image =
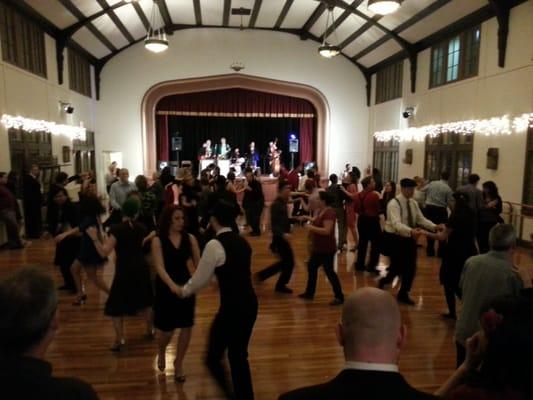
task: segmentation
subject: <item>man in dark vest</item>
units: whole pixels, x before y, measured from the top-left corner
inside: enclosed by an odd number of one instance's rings
[[[41,211],[43,200],[41,190],[41,185],[39,181],[40,170],[38,165],[34,164],[31,167],[29,174],[24,175],[23,182],[23,202],[24,210],[25,232],[26,238],[38,239],[42,233],[42,218]]]
[[[233,232],[231,228],[237,216],[233,204],[221,199],[211,212],[210,223],[216,233],[216,238],[207,243],[197,269],[192,277],[183,287],[179,287],[177,294],[182,297],[192,296],[211,282],[212,278],[216,275],[220,292],[220,306],[211,328],[207,356],[207,365],[217,383],[221,386],[228,398],[234,398],[238,400],[249,400],[254,398],[251,375],[248,360],[248,346],[257,314],[258,306],[256,294],[252,285],[251,272],[251,263],[252,251],[248,242],[237,233]],[[233,384],[233,395],[227,382],[222,360],[227,349]]]

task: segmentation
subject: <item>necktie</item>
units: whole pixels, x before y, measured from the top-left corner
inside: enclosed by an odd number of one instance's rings
[[[410,199],[407,199],[407,207],[408,223],[409,227],[414,228],[415,226],[413,219],[412,211],[410,205]]]

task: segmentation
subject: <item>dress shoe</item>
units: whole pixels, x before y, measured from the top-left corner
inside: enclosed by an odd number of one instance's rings
[[[385,278],[381,278],[380,280],[379,278],[378,284],[378,288],[382,290],[384,289],[387,283],[385,280]]]
[[[313,300],[313,296],[309,294],[305,293],[301,293],[303,294],[298,295],[298,297],[306,300]]]
[[[456,314],[447,313],[445,314],[441,314],[442,318],[446,319],[455,320],[456,320]]]
[[[338,306],[343,304],[345,300],[336,298],[330,302],[329,305],[332,306]]]
[[[404,294],[400,295],[400,293],[397,298],[397,301],[400,303],[408,305],[412,305],[411,306],[416,304],[407,294],[403,295]]]
[[[275,288],[275,292],[287,294],[289,294],[293,293],[293,290],[284,285]]]

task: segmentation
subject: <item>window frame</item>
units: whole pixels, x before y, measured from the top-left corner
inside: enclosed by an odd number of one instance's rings
[[[398,62],[388,66],[376,72],[376,81],[375,104],[379,104],[399,98],[401,98],[403,94],[403,71],[404,61],[402,60]]]
[[[81,54],[71,48],[68,48],[68,61],[69,83],[69,89],[87,97],[92,98],[92,90],[91,67],[90,61]],[[88,80],[84,82],[84,77]],[[87,69],[84,72],[83,69]]]
[[[431,47],[430,60],[429,89],[435,88],[477,76],[479,72],[480,44],[481,40],[481,25],[477,25],[450,37],[443,41]],[[450,44],[459,38],[459,62],[457,66],[457,78],[448,80],[447,77],[448,71],[450,67],[449,62],[450,55],[449,48]],[[439,57],[440,68],[437,68],[436,54],[441,51],[443,56]],[[437,75],[434,70],[438,70]]]
[[[533,172],[529,167],[530,162],[533,162],[533,127],[529,126],[527,132],[527,137],[525,157],[524,178],[523,183],[522,204],[532,206],[532,208],[528,207],[522,207],[522,214],[526,215],[531,216],[533,215],[533,201],[529,201],[528,197],[528,193],[530,190],[528,183],[533,176]],[[530,197],[533,199],[533,196]]]
[[[384,142],[378,141],[374,138],[373,157],[373,168],[377,168],[380,170],[383,182],[390,181],[397,182],[399,170],[399,141],[391,140]],[[384,165],[389,165],[388,169],[384,168]],[[381,162],[377,162],[381,156]],[[387,162],[383,161],[387,158]]]

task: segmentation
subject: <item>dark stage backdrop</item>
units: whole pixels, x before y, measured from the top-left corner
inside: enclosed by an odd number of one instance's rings
[[[278,147],[282,152],[282,162],[290,169],[289,136],[292,132],[300,139],[301,118],[255,118],[221,117],[170,116],[168,116],[168,132],[170,137],[179,133],[183,142],[183,149],[180,153],[180,160],[190,160],[197,166],[198,154],[203,144],[207,139],[211,139],[213,145],[219,143],[221,137],[225,137],[232,149],[239,148],[241,155],[247,154],[250,141],[255,141],[257,151],[261,156],[260,167],[265,171],[264,158],[268,149],[268,143],[276,138],[278,139]],[[170,153],[170,160],[175,161],[176,157],[175,151]],[[295,156],[295,167],[300,161],[299,152]],[[315,124],[315,119],[308,119],[310,123]],[[311,132],[315,132],[314,125]]]

